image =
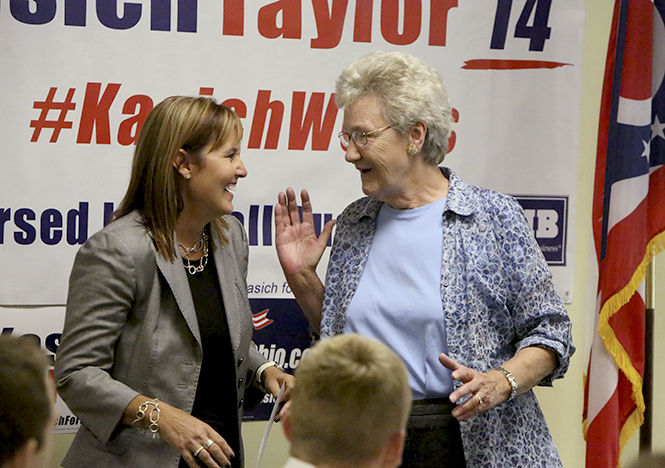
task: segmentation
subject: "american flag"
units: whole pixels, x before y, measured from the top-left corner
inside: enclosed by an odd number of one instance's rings
[[[618,466],[621,451],[642,423],[645,406],[642,390],[645,349],[645,310],[643,287],[646,268],[651,258],[665,247],[665,83],[665,0],[616,0],[607,55],[600,116],[593,204],[593,230],[597,262],[597,303],[594,315],[593,337],[585,383],[585,399],[583,419],[586,442],[586,468],[614,468]]]
[[[274,320],[267,318],[267,314],[268,314],[270,309],[264,309],[262,311],[252,315],[253,326],[255,330],[260,330],[264,328],[274,322]]]

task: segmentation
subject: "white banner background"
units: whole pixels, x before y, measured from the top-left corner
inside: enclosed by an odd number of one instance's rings
[[[220,2],[172,1],[170,16],[157,7],[169,2],[117,2],[118,12],[97,9],[91,1],[54,2],[5,1],[0,8],[0,27],[6,43],[1,59],[3,85],[1,90],[5,124],[0,131],[5,148],[0,179],[1,260],[7,276],[0,286],[0,304],[63,304],[73,255],[79,246],[66,243],[67,212],[89,202],[88,235],[102,227],[104,202],[118,203],[126,187],[133,147],[118,143],[137,131],[124,122],[135,114],[134,99],[156,102],[172,94],[197,95],[201,87],[213,88],[217,100],[240,99],[246,106],[244,145],[261,134],[261,123],[266,123],[259,143],[243,150],[250,177],[240,183],[235,207],[247,217],[250,205],[273,205],[277,192],[288,185],[310,189],[316,211],[336,215],[362,192],[353,167],[345,163],[335,136],[341,125],[341,111],[336,114],[336,123],[320,132],[320,123],[312,125],[327,151],[313,150],[311,131],[304,149],[289,150],[290,131],[302,121],[291,123],[294,93],[305,93],[305,112],[314,92],[324,95],[318,122],[331,97],[336,76],[349,61],[374,50],[398,49],[416,54],[442,72],[459,119],[455,126],[455,146],[445,162],[469,182],[512,194],[568,196],[573,208],[574,197],[583,7],[560,2],[553,3],[547,19],[550,32],[542,51],[529,51],[530,39],[513,37],[519,17],[529,1],[512,1],[504,49],[489,49],[493,33],[502,28],[495,9],[510,2],[499,0],[495,8],[473,2],[409,1],[374,2],[371,24],[355,8],[373,3],[360,0],[348,3],[338,46],[318,49],[326,37],[334,45],[334,30],[314,15],[314,4],[322,18],[326,2]],[[56,87],[54,101],[63,101],[71,88],[75,107],[61,116],[72,125],[52,137],[55,130],[30,127],[42,112],[33,106],[44,101],[51,87]],[[281,275],[271,246],[254,246],[251,253],[250,282],[279,282]],[[516,59],[568,63],[554,69],[480,70],[462,68],[469,59]],[[40,217],[49,208],[63,213],[63,240],[47,246],[39,235],[48,220]],[[389,43],[392,24],[401,32],[405,16],[421,30],[414,43],[400,46]],[[553,267],[559,292],[571,301],[572,249],[568,241],[566,267]],[[178,14],[187,22],[188,10],[179,11],[177,4],[197,6],[196,32],[177,32]],[[254,113],[259,94],[284,104],[282,119],[274,112]],[[101,23],[112,13],[139,21],[128,30],[111,29]],[[267,38],[271,19],[297,38]],[[14,236],[25,236],[26,222],[35,229],[35,239],[22,246]],[[281,126],[275,149],[265,138],[271,125]],[[371,32],[371,42],[354,42],[354,29]],[[55,10],[52,19],[44,24],[25,24],[26,17],[48,20],[50,3]],[[243,35],[229,36],[232,20],[242,20]],[[112,97],[112,84],[120,85],[106,113],[102,96]],[[170,21],[171,31],[152,31],[164,17]],[[347,2],[329,2],[337,16]],[[61,111],[51,110],[46,119],[57,120]],[[90,112],[101,98],[96,122]],[[444,30],[446,46],[428,45],[430,41],[442,41]],[[26,219],[23,207],[34,212],[35,220]],[[398,17],[388,15],[395,4],[398,8]],[[547,1],[535,2],[535,12]],[[436,10],[437,18],[430,16],[431,4]],[[86,26],[65,25],[84,21]]]
[[[550,196],[567,199],[565,230],[573,233],[574,219],[581,57],[584,15],[583,3],[521,0],[486,2],[448,0],[322,1],[226,1],[166,0],[122,2],[1,0],[0,31],[4,46],[0,58],[3,123],[0,132],[3,144],[0,178],[0,262],[4,271],[0,287],[0,305],[3,328],[37,314],[44,333],[61,330],[62,308],[33,309],[20,306],[65,304],[68,274],[80,242],[103,226],[105,203],[119,203],[128,182],[137,119],[141,121],[152,106],[169,95],[211,93],[220,102],[231,98],[245,125],[242,155],[250,175],[239,183],[234,204],[255,244],[250,247],[250,297],[290,297],[274,253],[271,208],[278,192],[288,186],[310,190],[315,212],[336,216],[349,203],[362,195],[356,170],[345,161],[336,137],[343,115],[333,107],[325,118],[338,72],[354,59],[375,50],[400,50],[417,55],[441,72],[458,115],[454,128],[454,147],[444,162],[467,181],[506,193],[528,197]],[[563,232],[565,265],[551,265],[557,289],[567,302],[572,301],[572,237]],[[465,62],[483,59],[524,60],[559,63],[551,68],[497,70],[465,68]],[[544,18],[550,30],[541,50],[530,50],[531,39],[515,36],[522,13],[530,26]],[[70,91],[73,108],[62,112],[53,108],[42,118],[40,107],[53,87],[53,102],[63,102]],[[33,120],[70,122],[59,130],[36,128]],[[313,119],[311,126],[301,124],[309,108]],[[325,255],[319,269],[323,276],[327,260]]]

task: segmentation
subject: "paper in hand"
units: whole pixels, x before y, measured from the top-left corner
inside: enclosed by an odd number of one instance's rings
[[[263,454],[267,443],[272,425],[273,424],[278,411],[279,410],[282,397],[285,387],[285,383],[283,383],[280,389],[280,391],[276,399],[267,424],[266,429],[259,448],[256,465],[255,464],[256,468],[260,468]]]

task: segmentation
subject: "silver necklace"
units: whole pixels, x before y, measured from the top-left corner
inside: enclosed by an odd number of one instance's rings
[[[207,264],[209,251],[208,244],[208,235],[203,231],[202,237],[191,247],[187,247],[180,243],[178,245],[186,262],[184,267],[190,275],[193,275],[204,270]],[[190,254],[199,252],[203,249],[203,255],[199,261],[198,265],[193,264],[189,257]]]

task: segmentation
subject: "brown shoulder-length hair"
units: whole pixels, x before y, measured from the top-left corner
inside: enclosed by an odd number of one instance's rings
[[[142,213],[145,226],[152,238],[157,251],[165,258],[173,262],[177,257],[173,237],[177,219],[183,208],[183,203],[178,186],[177,172],[173,164],[181,148],[195,157],[201,157],[200,150],[210,143],[213,150],[219,148],[230,138],[241,138],[243,130],[241,122],[233,110],[217,103],[211,98],[199,97],[173,96],[162,101],[150,112],[141,130],[134,155],[130,180],[126,194],[114,214],[113,221],[118,219],[137,209]],[[224,231],[227,223],[221,218],[216,218],[212,224],[222,242],[227,241]]]

